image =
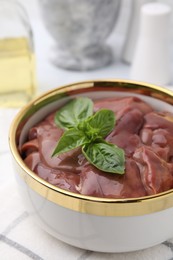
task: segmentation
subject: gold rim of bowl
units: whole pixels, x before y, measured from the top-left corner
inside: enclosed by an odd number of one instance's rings
[[[47,200],[66,208],[82,213],[85,213],[100,216],[138,216],[161,211],[173,207],[173,189],[155,195],[136,198],[118,199],[100,198],[82,195],[67,191],[50,184],[39,177],[26,166],[18,151],[17,144],[17,137],[19,129],[19,125],[24,124],[31,115],[42,107],[56,100],[56,99],[66,95],[71,95],[80,93],[86,93],[89,91],[121,91],[135,93],[153,97],[173,105],[173,92],[165,88],[145,83],[127,80],[123,80],[119,79],[115,80],[106,80],[101,80],[85,81],[63,86],[45,93],[28,104],[17,114],[11,125],[9,139],[10,148],[16,164],[16,170],[20,176],[29,187]]]

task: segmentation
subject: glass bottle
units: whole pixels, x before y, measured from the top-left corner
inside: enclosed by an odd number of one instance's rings
[[[16,1],[4,0],[0,0],[0,107],[21,107],[31,99],[35,94],[36,88],[35,57],[34,55],[33,38],[32,32],[28,16],[25,9],[20,3]]]

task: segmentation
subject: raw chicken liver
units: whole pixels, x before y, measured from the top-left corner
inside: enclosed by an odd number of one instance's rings
[[[27,166],[39,176],[50,183],[63,189],[89,196],[112,198],[132,198],[156,194],[173,188],[173,114],[166,112],[161,112],[153,111],[152,107],[137,97],[125,97],[123,98],[110,98],[94,101],[94,110],[95,112],[103,108],[110,109],[115,113],[116,119],[116,124],[114,129],[105,139],[109,142],[115,144],[124,149],[126,159],[124,175],[103,172],[97,169],[87,161],[81,152],[80,148],[71,151],[56,157],[51,156],[59,139],[63,133],[63,130],[57,127],[54,122],[54,117],[55,113],[50,114],[47,118],[30,129],[27,142],[21,147],[21,153]]]

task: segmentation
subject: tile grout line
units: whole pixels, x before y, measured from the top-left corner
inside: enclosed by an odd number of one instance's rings
[[[5,243],[11,247],[12,247],[16,249],[26,255],[32,259],[37,260],[43,260],[43,258],[42,258],[27,248],[20,244],[12,240],[1,234],[0,235],[0,241],[4,242]]]
[[[36,260],[43,260],[42,258],[27,248],[20,244],[8,238],[7,235],[17,226],[29,216],[29,215],[25,210],[23,213],[10,223],[0,235],[0,241],[1,241],[12,247],[28,256],[29,257]]]
[[[5,236],[13,229],[24,220],[30,215],[25,211],[23,213],[9,224],[1,234]]]

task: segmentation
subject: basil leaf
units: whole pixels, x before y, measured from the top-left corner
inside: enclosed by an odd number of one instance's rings
[[[56,112],[55,119],[55,123],[60,127],[66,129],[72,128],[77,126],[80,122],[84,120],[93,114],[93,103],[91,99],[85,97],[81,97],[81,98],[74,99],[61,108],[60,110]]]
[[[82,151],[85,156],[89,162],[99,169],[106,172],[123,174],[125,170],[125,164],[124,151],[120,148],[112,144],[107,143],[103,141],[102,143],[91,143],[88,145],[84,145],[82,149]]]
[[[69,151],[83,145],[87,143],[89,143],[89,139],[85,136],[83,132],[77,129],[75,129],[73,128],[66,131],[59,140],[59,141],[52,155],[53,156],[61,154]]]
[[[95,136],[96,134],[100,137],[104,137],[108,135],[113,129],[115,124],[115,115],[113,111],[105,109],[102,109],[97,112],[92,116],[86,120],[85,121],[85,125],[84,123],[86,133],[87,135],[92,137],[94,133]]]

